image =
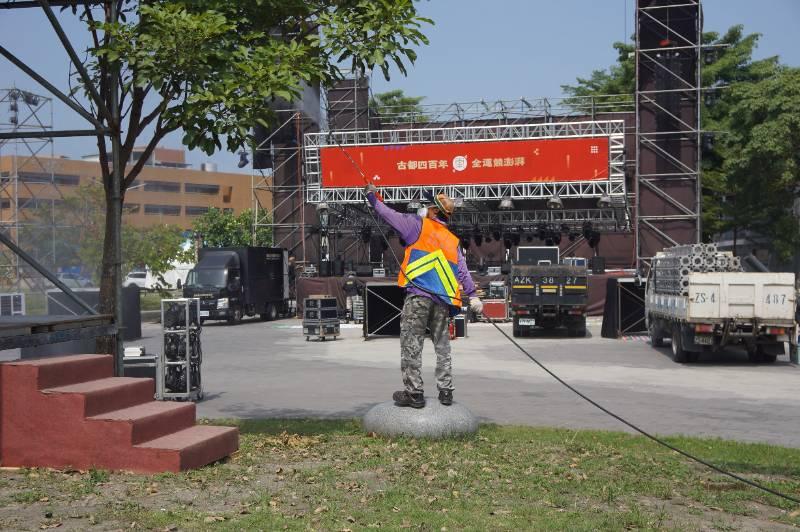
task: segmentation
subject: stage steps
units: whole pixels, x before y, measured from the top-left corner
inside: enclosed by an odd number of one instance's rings
[[[0,364],[0,465],[10,466],[124,470],[145,473],[174,472],[201,467],[230,455],[238,449],[238,428],[195,425],[196,408],[194,403],[159,402],[153,400],[154,383],[152,379],[113,377],[113,358],[108,355],[72,355],[60,357],[20,360]]]

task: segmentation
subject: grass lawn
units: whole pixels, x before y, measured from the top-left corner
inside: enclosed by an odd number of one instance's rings
[[[405,439],[390,440],[363,434],[355,421],[323,420],[257,420],[230,422],[241,427],[241,450],[227,461],[188,473],[148,476],[97,471],[7,470],[0,472],[0,529],[87,529],[93,525],[107,529],[323,530],[404,529],[441,530],[597,529],[752,530],[800,527],[800,510],[792,504],[720,476],[642,438],[620,433],[485,425],[474,439],[435,442]],[[671,442],[745,476],[798,497],[800,493],[800,450],[711,439],[669,438]]]

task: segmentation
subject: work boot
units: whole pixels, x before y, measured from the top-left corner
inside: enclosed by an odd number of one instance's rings
[[[453,390],[440,390],[439,395],[439,400],[441,404],[447,406],[452,405],[453,401]]]
[[[423,392],[411,393],[404,390],[402,391],[397,391],[393,393],[393,399],[396,405],[401,407],[410,406],[414,408],[423,408],[425,405],[425,400]]]

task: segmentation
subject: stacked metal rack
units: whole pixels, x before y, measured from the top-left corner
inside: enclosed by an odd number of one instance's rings
[[[161,318],[163,337],[163,349],[160,359],[160,366],[156,386],[157,395],[159,399],[199,400],[203,398],[201,375],[202,357],[200,315],[200,298],[182,298],[180,299],[162,299],[161,304]]]
[[[352,320],[356,323],[362,323],[364,318],[364,301],[362,296],[358,295],[350,296],[351,304],[351,311],[350,316]]]
[[[689,244],[668,248],[657,254],[653,261],[655,288],[657,292],[681,295],[688,295],[689,273],[728,272],[742,272],[741,260],[730,252],[718,251],[715,244]]]
[[[304,300],[303,315],[303,333],[306,337],[306,341],[309,341],[311,336],[317,336],[320,340],[324,341],[327,337],[331,337],[335,340],[340,333],[340,321],[338,315],[338,304],[335,297],[327,295],[312,295]]]

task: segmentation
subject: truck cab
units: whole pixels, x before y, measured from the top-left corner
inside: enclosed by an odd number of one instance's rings
[[[189,273],[183,291],[184,297],[196,297],[200,299],[201,320],[226,320],[230,323],[237,323],[245,316],[259,315],[264,320],[273,320],[289,311],[289,278],[288,255],[286,249],[249,246],[224,248],[203,248],[199,250],[199,262]]]
[[[183,290],[184,297],[200,298],[200,319],[221,320],[226,320],[233,323],[241,320],[243,313],[241,302],[242,290],[239,255],[232,251],[207,252],[193,269],[189,271]]]

